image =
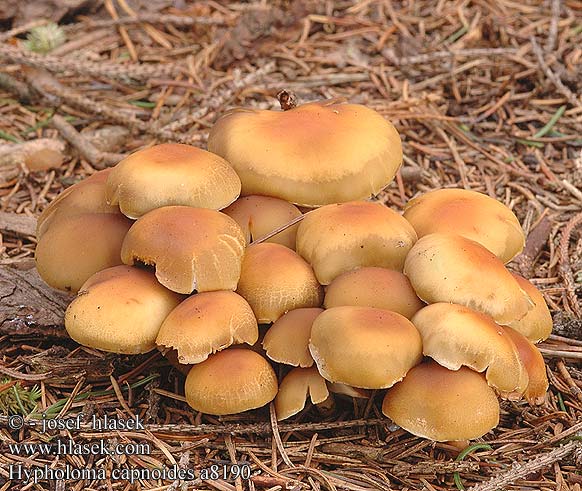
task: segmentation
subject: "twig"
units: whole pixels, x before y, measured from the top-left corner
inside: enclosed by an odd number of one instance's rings
[[[36,219],[27,215],[5,212],[0,211],[0,231],[7,232],[21,236],[34,236],[36,229]]]
[[[453,50],[441,51],[394,59],[397,61],[398,65],[419,64],[429,63],[433,61],[445,58],[464,57],[471,57],[492,56],[508,54],[515,54],[516,50],[513,48],[496,48],[488,49],[484,48],[480,49],[475,49]]]
[[[546,52],[550,53],[554,50],[556,43],[558,28],[559,16],[560,18],[561,0],[551,0],[551,18],[547,41],[545,48]]]
[[[208,17],[198,17],[173,15],[153,14],[141,14],[134,17],[121,17],[117,19],[95,21],[91,20],[84,22],[70,25],[65,27],[66,31],[75,30],[92,28],[90,29],[145,23],[170,24],[179,27],[189,27],[197,25],[228,25],[231,23],[224,19]]]
[[[521,273],[526,277],[530,277],[536,259],[549,239],[552,227],[552,222],[546,215],[542,219],[530,232],[528,235],[525,246],[523,251],[515,260]]]
[[[30,381],[37,381],[44,380],[50,377],[50,373],[32,374],[24,374],[15,370],[9,368],[2,365],[0,365],[0,373],[7,375],[15,379]]]
[[[5,73],[0,73],[0,88],[8,91],[15,95],[24,103],[29,103],[32,99],[32,95],[28,86],[20,81]]]
[[[571,218],[566,225],[561,236],[559,248],[559,273],[563,280],[566,287],[566,294],[572,309],[578,317],[582,317],[582,307],[576,294],[576,290],[577,286],[575,282],[569,258],[569,243],[572,232],[577,227],[582,224],[582,213],[579,213]]]

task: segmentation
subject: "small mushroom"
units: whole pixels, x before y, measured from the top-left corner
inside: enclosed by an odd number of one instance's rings
[[[452,371],[432,361],[427,361],[411,369],[403,380],[387,391],[383,401],[382,412],[395,423],[414,435],[436,441],[455,441],[479,438],[495,427],[499,421],[499,404],[496,396],[481,374],[464,367],[456,371]]]
[[[264,324],[274,322],[286,312],[294,309],[321,306],[323,299],[323,292],[315,277],[311,266],[307,263],[295,252],[279,244],[267,243],[258,243],[247,248],[242,263],[242,269],[238,285],[237,292],[249,302],[259,323]]]
[[[161,284],[176,292],[188,294],[195,290],[199,292],[226,290],[235,290],[240,274],[245,242],[242,231],[235,221],[223,214],[214,210],[181,206],[169,206],[150,211],[135,222],[127,234],[122,246],[121,257],[124,263],[131,265],[137,262],[155,266],[155,274]]]
[[[288,373],[283,379],[279,387],[279,390],[274,402],[277,418],[279,420],[284,420],[298,413],[305,408],[306,401],[308,396],[312,403],[316,405],[323,403],[329,399],[330,395],[325,380],[319,373],[315,367],[310,368],[295,368]]]
[[[179,363],[186,364],[195,364],[204,361],[211,354],[224,349],[232,345],[245,343],[251,346],[257,342],[259,333],[257,323],[251,308],[242,297],[231,291],[216,291],[196,294],[186,299],[173,310],[164,321],[157,336],[156,343],[162,351],[176,350]]]
[[[106,269],[95,274],[83,284],[77,296],[68,307],[65,313],[65,327],[71,338],[81,345],[119,354],[134,354],[145,353],[155,348],[155,340],[162,323],[167,316],[180,302],[182,297],[159,284],[153,274],[145,270],[122,265]]]
[[[338,382],[359,388],[378,389],[389,387],[403,378],[410,369],[422,360],[422,345],[420,333],[410,321],[399,314],[385,310],[366,307],[341,306],[329,309],[320,314],[313,323],[309,348],[321,375],[331,382]]]
[[[226,349],[210,356],[203,362],[192,367],[189,372],[185,384],[185,394],[188,404],[194,409],[203,413],[215,415],[223,415],[234,414],[261,407],[273,400],[277,394],[278,387],[276,375],[268,361],[254,351],[247,349]]]
[[[240,194],[241,185],[240,180],[230,165],[222,158],[209,152],[192,146],[173,143],[167,143],[144,149],[134,153],[124,159],[112,169],[107,181],[107,198],[109,203],[119,206],[121,212],[130,218],[135,219],[156,208],[178,205],[219,210],[233,203]]]
[[[306,214],[297,231],[297,252],[312,265],[319,283],[328,286],[339,274],[364,266],[376,266],[401,271],[407,254],[417,239],[416,233],[410,224],[396,212],[379,203],[359,201],[325,206]]]
[[[372,267],[363,267],[342,274],[335,278],[326,289],[324,301],[325,308],[330,308],[338,306],[364,306],[378,308],[396,312],[409,319],[425,305],[417,296],[408,278],[400,272],[384,268]]]

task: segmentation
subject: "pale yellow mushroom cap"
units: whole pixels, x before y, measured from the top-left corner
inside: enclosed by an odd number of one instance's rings
[[[431,233],[440,233],[457,234],[478,242],[497,256],[503,263],[507,263],[523,250],[525,242],[525,235],[517,218],[512,211],[500,202],[482,193],[463,189],[440,189],[423,194],[411,200],[405,206],[404,216],[412,225],[420,238]]]
[[[315,367],[310,368],[295,368],[288,373],[283,379],[279,387],[279,390],[274,402],[277,418],[279,420],[284,420],[300,412],[305,406],[305,404],[308,396],[313,404],[318,404],[324,402],[330,396],[325,380],[319,373]]]
[[[203,362],[192,367],[189,372],[185,384],[185,394],[188,404],[194,409],[201,412],[214,415],[222,415],[235,414],[264,406],[275,398],[278,388],[277,379],[273,369],[266,359],[252,350],[246,349],[226,349],[210,356]]]
[[[531,282],[517,274],[512,273],[522,290],[527,293],[534,303],[534,307],[521,319],[510,322],[508,326],[522,334],[532,342],[537,343],[548,338],[552,331],[553,323],[552,317],[542,294]]]
[[[237,221],[244,233],[248,244],[267,235],[301,215],[301,211],[296,206],[283,200],[270,197],[253,195],[239,198],[231,205],[221,211]],[[296,236],[298,224],[295,224],[278,233],[264,242],[277,243],[295,250]]]
[[[313,266],[316,276],[321,284],[328,285],[340,274],[363,266],[376,266],[401,271],[407,254],[417,239],[414,229],[402,216],[382,204],[362,201],[356,201],[347,203],[327,205],[306,214],[297,231],[297,252]]]
[[[408,278],[400,272],[384,268],[372,267],[364,267],[341,274],[333,280],[326,289],[324,304],[325,308],[330,308],[338,306],[364,306],[384,309],[396,312],[409,319],[425,305],[417,296]]]
[[[79,293],[66,310],[65,317],[65,327],[72,339],[82,345],[110,352],[125,354],[134,354],[145,353],[155,348],[155,340],[162,323],[169,313],[180,303],[182,296],[170,291],[159,284],[153,274],[145,270],[127,266],[117,266],[96,273],[82,286]]]
[[[385,310],[366,307],[341,306],[329,309],[320,314],[313,322],[309,347],[312,355],[322,376],[332,382],[339,382],[356,387],[374,389],[387,388],[402,379],[410,369],[422,360],[422,345],[420,333],[409,320],[399,314]]]
[[[122,264],[120,251],[125,237],[132,224],[130,220],[118,213],[86,213],[66,217],[51,222],[38,241],[35,252],[36,266],[40,276],[49,285],[57,289],[75,292],[94,274],[106,268]]]
[[[500,326],[495,323],[490,317],[460,305],[445,303],[436,303],[423,308],[413,317],[412,322],[421,333],[424,355],[431,357],[441,365],[451,370],[457,370],[462,366],[466,366],[478,372],[486,372],[487,382],[505,398],[520,399],[527,387],[528,381],[527,372],[511,339]]]
[[[323,299],[323,291],[316,279],[311,266],[307,263],[295,252],[279,244],[265,243],[258,243],[247,248],[243,259],[241,274],[237,292],[249,302],[259,323],[272,323],[288,311],[300,308],[321,306]]]
[[[127,234],[122,247],[121,256],[124,263],[129,265],[139,262],[155,266],[155,274],[161,284],[174,291],[184,293],[226,290],[235,290],[240,276],[241,264],[245,243],[244,236],[239,226],[229,217],[215,210],[177,206],[170,206],[153,210],[136,221]]]
[[[376,194],[392,181],[402,161],[402,151],[400,138],[394,127],[377,112],[361,105],[339,103],[335,101],[324,101],[306,104],[284,112],[263,110],[234,110],[224,115],[211,130],[208,142],[209,150],[225,158],[234,168],[242,180],[242,195],[256,194],[277,197],[296,204],[307,206],[316,206],[365,198]]]
[[[107,199],[112,204],[118,204],[122,213],[131,218],[137,218],[154,209],[166,206],[180,205],[219,210],[229,205],[239,196],[241,187],[240,179],[229,164],[222,158],[210,152],[192,146],[174,143],[166,143],[141,150],[128,156],[113,168],[107,181]]]
[[[404,270],[419,298],[428,303],[445,302],[460,304],[489,315],[498,323],[504,325],[521,318],[534,306],[531,299],[497,257],[478,243],[458,235],[434,233],[423,237],[417,241],[406,258]]]
[[[185,364],[195,364],[204,361],[211,354],[226,348],[232,345],[246,343],[253,346],[258,340],[258,325],[251,308],[242,297],[231,291],[217,291],[196,294],[186,299],[171,312],[163,323],[157,337],[156,342],[158,346],[177,350],[179,362]]]
[[[464,367],[456,371],[451,371],[430,360],[412,368],[403,380],[387,391],[381,411],[395,423],[414,435],[436,441],[453,441],[474,439],[482,436],[497,426],[499,419],[499,404],[496,396],[481,374]]]
[[[316,317],[324,311],[320,308],[299,308],[288,312],[273,323],[266,333],[263,340],[262,345],[265,350],[268,357],[274,361],[294,366],[307,367],[311,367],[314,361],[308,348],[312,325]]]
[[[527,371],[529,378],[529,382],[526,390],[524,394],[529,403],[533,405],[540,405],[544,403],[549,385],[545,363],[542,355],[536,346],[523,335],[517,331],[509,327],[503,327],[504,331],[511,339],[515,345],[519,354],[521,360]]]

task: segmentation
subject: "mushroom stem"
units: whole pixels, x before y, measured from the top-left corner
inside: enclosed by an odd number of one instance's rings
[[[283,111],[286,111],[295,108],[297,105],[297,97],[295,93],[284,89],[277,93],[277,98],[280,104]]]

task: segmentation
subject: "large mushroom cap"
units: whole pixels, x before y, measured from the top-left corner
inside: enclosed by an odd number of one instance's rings
[[[525,243],[525,235],[517,218],[511,210],[498,201],[484,194],[464,189],[439,189],[419,196],[409,201],[405,207],[404,216],[412,225],[420,238],[431,233],[442,233],[457,234],[478,242],[506,263],[522,251]]]
[[[375,267],[365,267],[344,273],[334,279],[326,289],[324,304],[325,308],[330,308],[338,306],[364,306],[378,308],[396,312],[409,319],[425,305],[417,296],[408,279],[405,275],[397,271]]]
[[[294,366],[305,367],[311,367],[314,361],[308,348],[312,325],[316,317],[322,313],[324,309],[318,308],[299,308],[288,312],[273,323],[266,333],[263,340],[262,345],[265,350],[268,357],[274,361]]]
[[[458,235],[442,234],[435,233],[423,237],[412,247],[405,261],[404,270],[418,296],[427,303],[448,302],[464,305],[473,309],[490,315],[497,323],[505,325],[524,316],[533,305],[531,299],[520,287],[516,280],[495,255],[476,242]]]
[[[518,274],[512,273],[522,290],[526,292],[532,300],[534,304],[533,308],[527,312],[525,316],[520,319],[511,322],[507,325],[522,334],[532,342],[537,343],[548,338],[552,331],[553,323],[552,317],[542,293],[530,282]]]
[[[65,326],[70,337],[82,345],[110,352],[125,354],[137,354],[147,352],[155,348],[155,340],[161,325],[165,318],[179,303],[182,297],[159,284],[153,274],[147,271],[127,266],[117,266],[96,273],[82,286],[78,295],[67,308],[65,315]]]
[[[104,269],[122,264],[120,253],[123,241],[132,224],[130,220],[118,213],[85,213],[64,217],[55,221],[51,220],[51,225],[44,232],[38,241],[35,253],[36,265],[39,274],[48,285],[61,290],[77,292],[85,282],[94,274]]]
[[[166,206],[179,205],[220,210],[229,205],[239,196],[241,187],[240,179],[229,164],[222,158],[209,152],[192,146],[173,143],[168,143],[155,146],[136,152],[124,159],[112,169],[107,181],[107,199],[112,204],[118,204],[123,214],[131,218],[137,218],[154,209]]]
[[[253,195],[239,198],[231,205],[222,211],[236,221],[244,232],[248,244],[267,235],[301,215],[301,211],[294,205],[280,199],[270,197]],[[265,241],[280,244],[294,250],[296,241],[297,223],[278,233]]]
[[[235,344],[244,343],[252,345],[258,341],[258,325],[251,308],[242,297],[231,291],[217,291],[196,294],[186,299],[171,312],[163,323],[156,339],[156,344],[160,347],[175,349],[178,355],[178,361],[183,364],[195,364],[204,361],[211,354]]]
[[[411,322],[401,315],[390,311],[365,307],[342,306],[329,309],[320,314],[313,322],[309,347],[312,355],[322,376],[332,382],[338,382],[356,387],[374,389],[387,388],[402,379],[410,369],[422,360],[422,346],[420,334]]]
[[[212,355],[203,362],[192,367],[186,379],[185,386],[185,394],[188,404],[194,409],[208,414],[219,415],[234,414],[261,407],[273,400],[276,396],[278,387],[276,375],[268,361],[254,351],[246,349],[228,349]]]
[[[223,116],[211,130],[208,142],[209,150],[223,157],[230,162],[241,178],[243,195],[257,194],[271,196],[304,206],[316,206],[365,198],[376,194],[392,180],[402,161],[402,150],[399,135],[392,125],[375,111],[360,105],[323,101],[303,105],[284,112],[260,110],[234,110]]]
[[[136,221],[127,234],[122,247],[121,256],[124,263],[132,265],[137,262],[155,266],[156,276],[163,285],[172,290],[181,293],[190,293],[195,290],[199,292],[223,290],[235,290],[240,276],[241,263],[245,245],[244,235],[236,222],[226,215],[214,210],[181,206],[170,206],[153,210]]]
[[[275,321],[286,312],[295,309],[307,307],[319,307],[323,300],[323,292],[315,277],[313,270],[297,253],[279,244],[265,243],[258,243],[247,248],[243,259],[241,274],[237,292],[249,302],[259,323],[270,323]]]
[[[274,402],[277,418],[279,420],[284,420],[300,412],[305,406],[305,404],[308,396],[313,404],[318,404],[324,402],[330,396],[325,380],[319,373],[315,367],[310,368],[295,368],[288,373],[283,379],[279,387],[279,390]]]
[[[425,362],[411,369],[403,380],[387,391],[382,406],[383,413],[404,429],[417,436],[437,441],[453,441],[474,439],[482,436],[496,426],[499,421],[499,405],[494,392],[488,385],[482,375],[464,367],[456,371],[451,371],[433,362]]]
[[[313,266],[316,276],[321,284],[327,285],[340,274],[364,266],[375,266],[402,271],[406,255],[417,239],[414,229],[403,217],[380,203],[359,201],[346,203],[328,205],[306,214],[297,231],[297,252]]]
[[[486,372],[487,382],[505,397],[519,399],[526,389],[528,381],[527,373],[512,339],[505,332],[502,327],[496,324],[490,317],[460,305],[445,303],[436,303],[423,308],[413,317],[412,321],[421,334],[424,354],[450,370],[457,370],[463,365],[479,372]]]

